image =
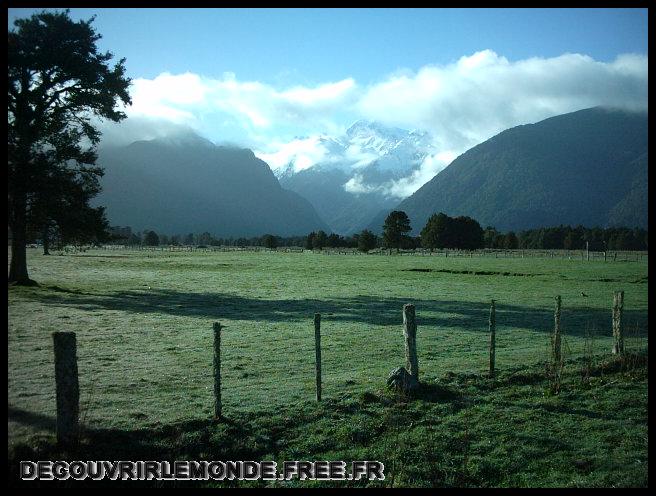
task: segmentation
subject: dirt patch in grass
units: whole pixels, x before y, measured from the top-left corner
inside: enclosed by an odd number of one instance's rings
[[[108,258],[112,259],[127,258],[132,258],[128,255],[96,255],[76,254],[69,254],[68,256],[72,257],[93,258]]]
[[[538,273],[525,273],[509,272],[487,271],[464,270],[444,269],[416,268],[412,268],[408,269],[401,269],[402,271],[419,272],[431,272],[444,273],[457,274],[480,275],[489,275],[512,276],[524,276],[529,277],[543,275]]]

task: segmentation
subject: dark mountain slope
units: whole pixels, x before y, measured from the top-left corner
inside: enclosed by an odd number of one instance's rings
[[[484,226],[491,225],[501,230],[517,230],[560,224],[592,226],[610,226],[647,227],[647,113],[593,108],[550,118],[535,124],[519,126],[505,131],[466,152],[394,209],[406,211],[411,220],[414,234],[419,232],[431,214],[440,211],[452,216],[467,215],[475,218]],[[370,226],[380,232],[384,218],[384,211]]]
[[[253,152],[247,149],[220,147],[198,137],[188,137],[182,140],[159,140],[135,142],[126,147],[102,149],[98,161],[106,169],[102,180],[103,190],[96,203],[107,207],[108,217],[112,225],[129,225],[135,230],[150,229],[166,233],[209,232],[220,237],[253,236],[271,233],[284,236],[302,234],[318,229],[329,230],[309,202],[297,194],[282,188],[266,163],[254,156]]]

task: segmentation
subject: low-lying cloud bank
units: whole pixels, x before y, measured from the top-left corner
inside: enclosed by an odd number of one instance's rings
[[[431,178],[457,156],[473,146],[510,127],[539,121],[548,117],[594,106],[608,106],[632,110],[648,110],[648,59],[646,55],[624,54],[609,62],[600,62],[582,54],[566,54],[556,57],[510,61],[490,50],[483,50],[450,64],[425,66],[415,72],[407,71],[392,74],[373,84],[362,86],[351,78],[323,83],[312,87],[302,86],[281,89],[256,81],[241,81],[230,72],[217,79],[189,73],[175,75],[164,73],[153,79],[135,79],[131,91],[133,105],[125,110],[130,117],[121,124],[103,124],[106,141],[144,139],[193,130],[214,141],[227,140],[250,147],[274,168],[281,168],[293,161],[297,169],[310,167],[330,160],[330,146],[322,137],[339,135],[355,120],[361,118],[378,121],[387,125],[428,131],[434,138],[435,153],[425,159],[420,168],[407,177],[386,186],[390,195],[401,197],[409,195]],[[355,180],[347,188],[366,192],[368,186]]]

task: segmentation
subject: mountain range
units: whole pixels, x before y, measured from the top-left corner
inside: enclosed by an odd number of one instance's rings
[[[284,236],[304,235],[313,230],[330,230],[308,201],[296,193],[283,189],[267,164],[256,157],[251,150],[216,145],[194,134],[184,136],[136,142],[120,147],[104,147],[99,150],[98,164],[105,168],[105,174],[101,181],[103,190],[95,200],[96,205],[104,205],[111,225],[130,226],[133,231],[151,229],[159,233],[178,234],[207,232],[222,237],[258,236],[268,233]]]
[[[168,234],[209,232],[218,237],[257,236],[270,233],[282,236],[303,235],[318,230],[348,235],[367,228],[380,234],[385,217],[392,210],[404,210],[410,218],[415,236],[431,214],[441,212],[451,216],[467,215],[476,219],[484,227],[490,225],[504,232],[561,224],[608,227],[616,226],[647,227],[648,177],[647,112],[631,112],[601,108],[591,108],[508,129],[463,153],[404,201],[390,194],[390,184],[413,173],[434,150],[432,137],[425,132],[386,127],[374,122],[358,121],[341,137],[320,137],[325,159],[316,164],[299,170],[294,161],[274,172],[249,149],[219,146],[194,134],[101,148],[98,163],[106,169],[101,182],[103,190],[93,203],[106,206],[110,224],[131,226],[133,230],[151,229]]]

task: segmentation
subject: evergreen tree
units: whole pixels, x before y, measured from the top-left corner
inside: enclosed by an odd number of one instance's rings
[[[50,13],[44,11],[25,19],[17,19],[8,35],[8,219],[12,234],[12,253],[10,265],[9,281],[19,284],[33,284],[28,275],[26,260],[26,240],[29,228],[41,230],[45,225],[58,221],[49,215],[54,206],[81,183],[94,184],[102,174],[102,169],[96,166],[96,148],[101,135],[90,119],[98,117],[120,122],[126,114],[116,109],[119,102],[131,104],[128,89],[130,80],[125,77],[124,58],[112,68],[108,64],[113,57],[111,53],[99,53],[95,43],[101,38],[90,25],[94,20],[73,22],[68,12]],[[50,188],[46,179],[51,176],[60,181],[69,180],[69,186]],[[102,211],[85,211],[84,220],[89,222]],[[97,226],[96,221],[86,225]],[[40,226],[31,225],[38,220]]]
[[[375,235],[370,231],[365,229],[358,235],[358,239],[357,246],[359,251],[366,252],[370,251],[376,247],[377,239]]]
[[[321,250],[322,249],[326,246],[327,242],[327,237],[326,233],[322,230],[320,230],[315,234],[317,235],[313,238],[312,245],[313,248]]]
[[[314,246],[314,239],[316,236],[316,232],[312,231],[306,238],[304,247],[305,249],[312,250]]]
[[[149,231],[145,234],[143,244],[146,246],[158,246],[159,244],[159,237],[156,232],[152,231]]]
[[[341,246],[343,246],[344,242],[343,238],[337,234],[333,233],[331,233],[327,238],[327,243],[326,241],[327,246],[333,248]]]
[[[270,234],[265,234],[262,238],[261,242],[264,247],[271,249],[276,249],[278,245],[278,242],[276,237]]]
[[[436,248],[443,248],[447,246],[448,242],[447,238],[450,218],[444,213],[432,214],[420,234],[421,240],[421,245],[425,248],[429,248],[431,251]]]
[[[402,211],[392,211],[386,218],[383,228],[383,241],[386,248],[396,248],[397,252],[407,241],[408,236],[407,233],[411,231],[410,221],[406,213]]]
[[[504,237],[504,248],[509,249],[517,249],[519,245],[518,240],[516,235],[513,231],[509,231]]]

